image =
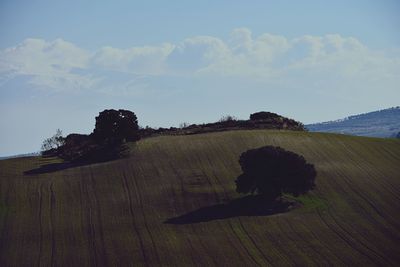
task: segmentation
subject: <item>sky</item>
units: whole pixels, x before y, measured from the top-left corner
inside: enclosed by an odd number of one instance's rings
[[[90,133],[94,127],[96,115],[105,108],[126,109],[135,112],[141,126],[162,127],[179,126],[182,122],[199,123],[214,122],[226,114],[245,120],[252,113],[263,110],[274,112],[307,123],[319,122],[338,119],[351,115],[397,106],[400,98],[400,0],[313,1],[214,1],[88,1],[0,0],[0,156],[39,151],[42,140],[53,135],[59,127],[65,135],[72,133]]]

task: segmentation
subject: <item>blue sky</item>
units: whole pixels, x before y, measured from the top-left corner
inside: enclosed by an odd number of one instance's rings
[[[58,127],[66,134],[73,132],[88,133],[93,129],[96,114],[106,108],[125,108],[135,112],[142,126],[176,126],[183,122],[201,123],[215,121],[228,113],[244,120],[252,112],[263,110],[275,112],[308,123],[337,119],[350,115],[399,105],[400,90],[400,1],[150,1],[15,1],[1,0],[0,5],[0,120],[2,127],[0,134],[0,156],[34,151],[38,150],[43,139],[53,134]]]

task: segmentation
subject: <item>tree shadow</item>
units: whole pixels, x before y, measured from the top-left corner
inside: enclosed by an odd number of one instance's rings
[[[233,200],[225,204],[218,204],[201,208],[174,218],[167,219],[164,223],[167,224],[191,224],[210,221],[242,216],[267,216],[286,212],[294,208],[300,204],[292,200],[282,199],[284,198],[273,200],[268,200],[259,195],[254,196],[247,196]]]
[[[40,167],[29,170],[24,172],[25,175],[34,175],[55,172],[71,168],[80,167],[98,163],[102,163],[109,162],[124,158],[129,156],[127,155],[119,156],[99,153],[94,156],[90,157],[86,157],[78,160],[59,162],[60,163],[52,163],[41,165]],[[51,158],[55,157],[55,155],[46,155],[42,158]]]
[[[50,173],[59,171],[71,168],[82,166],[90,164],[91,163],[76,163],[66,162],[62,162],[60,163],[53,163],[41,165],[40,167],[26,171],[23,173],[26,175],[35,175],[39,174]]]

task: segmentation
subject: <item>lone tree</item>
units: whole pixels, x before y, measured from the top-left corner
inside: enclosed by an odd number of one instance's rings
[[[285,193],[291,194],[295,196],[305,193],[315,187],[315,183],[316,172],[314,166],[306,162],[304,157],[293,152],[285,150],[279,147],[270,146],[266,146],[256,149],[249,150],[241,154],[239,161],[243,172],[236,180],[236,191],[239,193],[252,193],[256,192],[261,195],[269,199],[275,199]]]
[[[50,151],[51,150],[60,148],[65,143],[65,139],[62,135],[62,131],[59,129],[57,129],[55,134],[51,137],[44,140],[41,147],[42,152]]]
[[[123,143],[125,141],[136,141],[140,139],[138,122],[135,113],[131,112],[131,111],[119,109],[119,110],[110,109],[100,112],[96,119],[96,123],[95,128],[93,132],[93,136],[96,142],[110,145]]]

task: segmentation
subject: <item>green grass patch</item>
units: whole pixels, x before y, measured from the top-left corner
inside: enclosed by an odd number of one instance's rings
[[[285,198],[291,199],[296,201],[302,204],[302,206],[301,210],[306,211],[312,211],[317,209],[322,210],[324,210],[328,208],[328,202],[324,199],[314,194],[310,193],[309,194],[301,195],[296,197],[291,195],[285,194],[284,195]]]

